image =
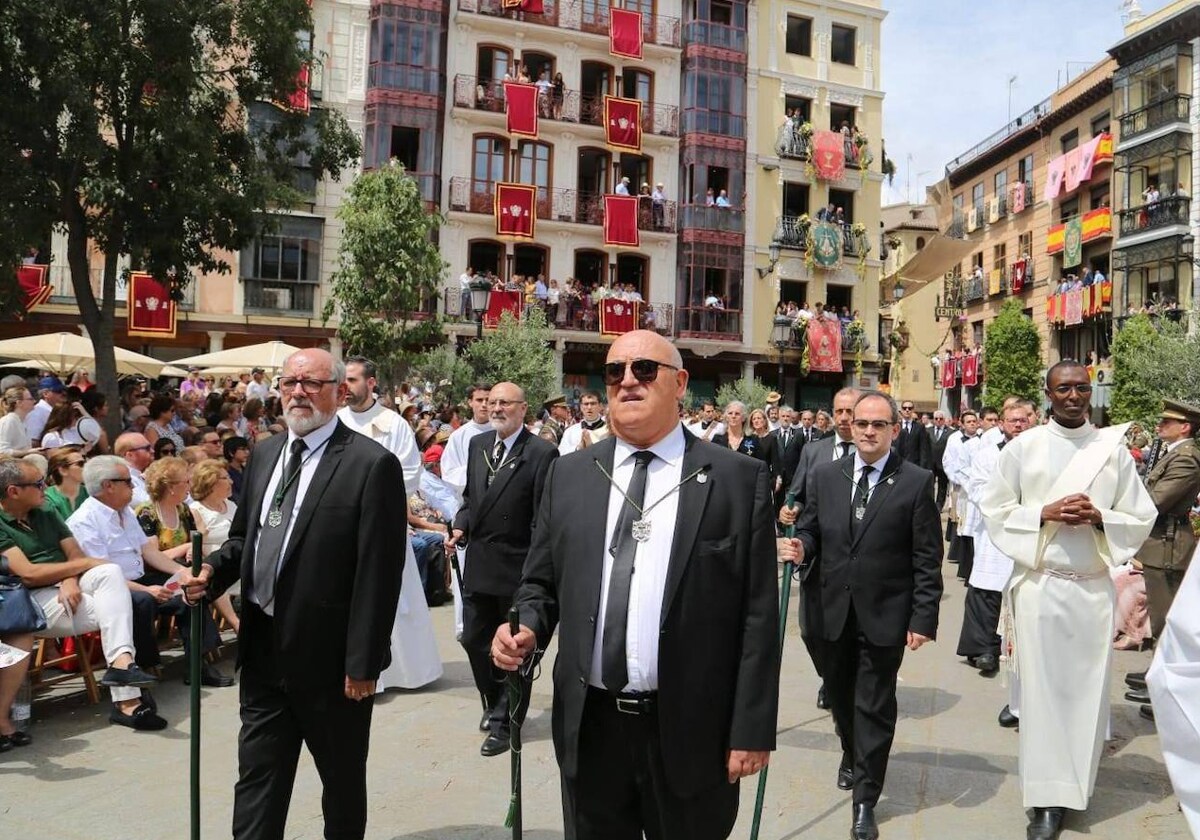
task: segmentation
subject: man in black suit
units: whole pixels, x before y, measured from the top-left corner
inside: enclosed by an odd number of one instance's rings
[[[894,401],[880,392],[863,393],[853,411],[856,454],[817,466],[808,482],[808,495],[796,532],[808,560],[802,571],[803,614],[821,669],[844,752],[836,780],[841,789],[853,789],[852,839],[873,840],[879,836],[873,811],[882,789],[897,716],[896,681],[905,646],[914,651],[936,636],[941,585],[942,543],[930,472],[903,461],[890,451],[901,420]]]
[[[243,598],[238,657],[241,674],[241,730],[239,738],[239,778],[234,791],[233,837],[272,840],[283,837],[300,747],[307,746],[323,782],[322,804],[326,838],[362,839],[366,824],[366,764],[375,682],[390,660],[390,636],[400,592],[402,570],[395,557],[395,528],[407,518],[402,466],[386,448],[344,426],[335,415],[346,394],[345,366],[320,349],[298,350],[286,360],[279,384],[288,431],[256,446],[246,468],[243,496],[223,547],[208,557],[200,576],[183,580],[190,601],[204,592],[215,598],[240,578]]]
[[[778,413],[780,427],[769,434],[776,439],[776,450],[778,454],[779,481],[775,493],[775,507],[781,506],[795,474],[805,442],[794,425],[795,413],[789,406],[781,406]]]
[[[483,706],[480,729],[488,733],[480,749],[483,756],[495,756],[508,751],[510,730],[508,695],[488,656],[496,624],[506,620],[527,555],[549,464],[559,455],[556,445],[531,434],[524,426],[527,407],[523,390],[513,383],[503,382],[492,387],[488,401],[492,432],[476,435],[468,444],[467,479],[461,506],[454,520],[452,535],[446,545],[449,552],[461,543],[466,549],[466,562],[463,581],[464,623],[461,643],[466,651]],[[528,683],[523,694],[525,706],[515,711],[519,720],[523,719],[530,693]]]
[[[553,464],[517,599],[522,625],[515,638],[503,624],[495,634],[491,655],[500,667],[512,670],[560,628],[554,687],[552,731],[561,773],[567,835],[582,840],[639,840],[643,837],[724,840],[737,817],[738,780],[764,768],[775,745],[779,661],[776,553],[767,466],[760,461],[699,441],[681,427],[676,410],[689,381],[677,348],[655,333],[635,330],[613,343],[604,370],[614,437]]]
[[[954,430],[947,424],[945,412],[938,410],[933,413],[933,427],[928,430],[930,438],[932,466],[935,478],[936,494],[936,502],[939,512],[944,508],[948,491],[948,480],[943,468],[942,462],[947,442]]]
[[[914,412],[914,404],[906,399],[901,405],[901,420],[899,434],[895,442],[895,449],[902,458],[926,470],[933,471],[932,443],[926,428]]]

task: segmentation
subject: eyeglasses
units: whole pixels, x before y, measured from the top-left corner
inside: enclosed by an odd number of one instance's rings
[[[146,451],[151,451],[154,447],[148,443],[147,445],[135,447],[131,447],[131,448],[125,451],[129,452]]]
[[[859,420],[857,419],[853,421],[853,427],[861,431],[865,431],[869,428],[878,431],[882,431],[893,425],[891,421],[879,420],[870,421],[866,420]]]
[[[608,362],[604,366],[604,380],[607,386],[619,386],[624,379],[627,366],[633,374],[636,380],[641,383],[648,383],[653,381],[657,378],[660,366],[675,370],[680,370],[677,366],[651,359],[635,359],[627,362],[623,361]]]
[[[126,484],[132,486],[133,482],[132,478],[109,478],[104,480],[109,482]]]
[[[1059,396],[1069,396],[1073,391],[1081,395],[1087,395],[1091,394],[1093,389],[1090,384],[1063,384],[1050,389],[1053,393]]]
[[[915,408],[914,407],[913,405],[902,405],[901,408],[904,411],[911,411]]]
[[[279,387],[282,392],[292,392],[298,384],[306,395],[314,395],[320,392],[326,384],[335,384],[337,380],[329,379],[324,380],[312,379],[300,379],[288,377],[279,379]]]
[[[526,402],[519,400],[489,399],[487,403],[489,408],[499,408],[506,409],[514,405],[522,405]]]
[[[46,482],[43,478],[32,482],[17,482],[10,486],[23,487],[35,487],[39,490],[44,491],[46,487]]]

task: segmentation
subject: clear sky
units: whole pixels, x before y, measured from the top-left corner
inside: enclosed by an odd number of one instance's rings
[[[1104,58],[1108,48],[1124,36],[1119,0],[884,0],[888,14],[882,29],[882,87],[884,91],[884,137],[888,154],[898,168],[892,188],[884,187],[883,204],[923,200],[925,187],[941,179],[946,164],[1009,122],[1009,78],[1018,77],[1012,86],[1011,113],[1014,118],[1049,96],[1055,89]],[[1169,0],[1141,0],[1142,10],[1148,14],[1167,6]]]

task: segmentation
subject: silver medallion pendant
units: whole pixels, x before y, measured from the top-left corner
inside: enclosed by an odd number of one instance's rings
[[[865,505],[857,506],[854,510],[854,515],[856,520],[860,521],[864,518],[866,510]]]
[[[651,533],[651,523],[648,519],[642,518],[632,521],[631,532],[632,536],[637,542],[644,543],[650,539]]]
[[[281,510],[274,509],[269,511],[267,519],[267,524],[272,528],[281,526],[283,519]]]

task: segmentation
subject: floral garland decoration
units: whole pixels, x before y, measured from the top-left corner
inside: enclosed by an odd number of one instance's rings
[[[811,275],[815,270],[815,238],[813,230],[813,226],[810,221],[805,227],[803,232],[805,253],[804,259],[805,267]],[[807,219],[807,215],[801,218]]]
[[[799,372],[801,377],[808,376],[810,359],[807,337],[807,330],[810,318],[803,314],[799,314],[795,319],[792,328],[795,339],[801,349],[800,368]]]
[[[861,378],[863,369],[862,356],[867,344],[865,325],[861,319],[855,317],[846,327],[845,335],[850,348],[855,352],[855,378]]]
[[[805,122],[800,125],[799,133],[802,143],[802,148],[806,149],[805,166],[805,173],[811,182],[816,180],[816,171],[815,166],[812,160],[812,139],[814,132],[814,125],[810,122]]]
[[[865,275],[865,270],[866,256],[870,248],[869,242],[866,236],[866,226],[862,223],[854,223],[851,227],[850,231],[852,236],[856,239],[861,246],[858,250],[858,259],[857,272],[860,280],[864,279]]]

